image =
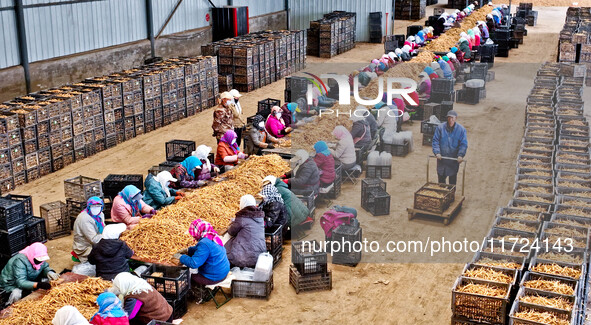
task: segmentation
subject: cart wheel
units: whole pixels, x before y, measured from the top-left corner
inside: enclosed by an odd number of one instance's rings
[[[444,225],[449,225],[451,220],[451,218],[445,218],[443,222]]]
[[[414,218],[414,213],[412,212],[408,212],[408,220],[412,220],[413,216]]]

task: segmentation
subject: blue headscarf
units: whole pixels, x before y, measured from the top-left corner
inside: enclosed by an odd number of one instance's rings
[[[134,201],[133,198],[135,196],[139,193],[141,192],[136,186],[132,185],[127,185],[119,194],[123,199],[125,203],[131,206],[132,210],[132,216],[136,216],[140,210],[139,202]]]
[[[455,54],[458,50],[458,48],[456,47],[452,47],[451,50],[451,52]]]
[[[290,103],[288,103],[287,106],[288,110],[293,113],[294,113],[297,108],[298,104],[294,102]]]
[[[323,154],[323,155],[328,156],[330,155],[330,151],[329,151],[327,143],[324,141],[319,141],[314,144],[314,148],[317,154],[318,153]]]
[[[384,103],[386,102],[380,102],[374,106],[376,108],[374,109],[379,109],[387,104]]]
[[[194,173],[194,169],[202,165],[202,163],[197,157],[191,156],[185,159],[181,164],[184,168],[186,168],[188,175],[192,177],[195,177]]]
[[[126,312],[122,308],[122,304],[119,298],[113,293],[109,292],[106,292],[99,295],[96,301],[99,307],[99,311],[91,318],[91,322],[95,316],[100,315],[103,319],[108,318],[120,318],[128,316]]]
[[[429,75],[435,73],[435,72],[430,66],[426,66],[428,67],[425,67],[424,71]]]
[[[87,206],[85,210],[88,215],[92,217],[96,224],[98,229],[98,233],[101,235],[105,226],[102,219],[100,215],[100,213],[96,216],[92,215],[90,207],[96,205],[101,205],[101,214],[104,208],[104,203],[102,199],[98,197],[94,196],[90,198],[89,198],[87,202]]]
[[[379,65],[378,64],[380,70],[385,72],[388,71],[388,67],[382,62],[380,62]]]

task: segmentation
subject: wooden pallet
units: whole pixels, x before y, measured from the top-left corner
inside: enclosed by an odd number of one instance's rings
[[[407,208],[408,216],[408,220],[412,220],[417,214],[432,216],[442,218],[444,225],[448,225],[451,221],[451,219],[457,215],[461,209],[463,203],[466,197],[462,196],[450,204],[449,208],[442,213],[437,213],[429,211],[419,209],[411,208]]]

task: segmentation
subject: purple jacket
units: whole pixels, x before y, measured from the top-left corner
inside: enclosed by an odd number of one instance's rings
[[[326,185],[333,183],[335,179],[335,165],[334,158],[331,154],[327,156],[321,153],[317,153],[314,158],[316,164],[321,173],[320,176],[320,180],[321,184]]]

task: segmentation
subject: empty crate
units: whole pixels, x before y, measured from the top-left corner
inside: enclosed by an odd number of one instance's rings
[[[103,196],[101,182],[101,180],[83,176],[78,176],[73,178],[67,179],[64,181],[64,185],[65,197],[71,199],[75,200],[79,202],[86,202],[89,198],[94,196],[101,197]]]
[[[182,162],[185,158],[189,157],[196,148],[194,141],[184,140],[173,140],[166,143],[166,161]]]
[[[40,206],[40,210],[41,216],[45,221],[45,225],[47,233],[48,239],[53,239],[69,235],[71,232],[70,219],[67,213],[66,204],[60,201],[54,201],[56,202],[47,203]]]

